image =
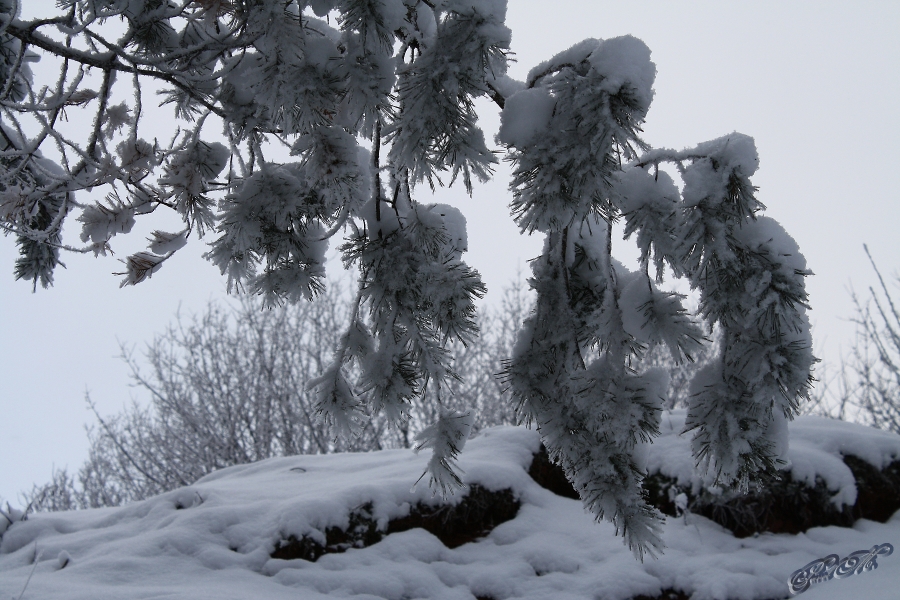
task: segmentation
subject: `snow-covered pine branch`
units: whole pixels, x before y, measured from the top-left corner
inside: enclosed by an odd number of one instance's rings
[[[743,487],[774,469],[785,448],[784,425],[806,395],[813,363],[803,280],[810,273],[792,238],[763,211],[750,179],[758,164],[753,139],[736,133],[681,151],[649,148],[639,135],[652,100],[656,68],[644,43],[630,36],[581,42],[534,68],[521,83],[505,72],[511,39],[504,0],[310,0],[207,1],[63,0],[57,17],[23,22],[14,0],[0,0],[0,218],[4,232],[15,236],[20,248],[15,277],[48,287],[63,249],[104,254],[113,241],[159,209],[172,211],[184,222],[181,232],[153,234],[147,250],[128,257],[125,284],[139,283],[163,267],[189,239],[215,233],[207,257],[221,269],[231,289],[252,290],[270,304],[314,298],[323,291],[326,245],[341,232],[344,265],[360,272],[356,308],[331,364],[315,382],[319,414],[348,435],[359,429],[361,419],[379,412],[402,429],[413,402],[435,397],[441,416],[421,442],[434,450],[430,478],[442,490],[461,482],[452,461],[462,444],[459,405],[446,400],[458,377],[450,344],[468,344],[479,332],[473,300],[486,292],[479,275],[461,259],[466,247],[465,217],[456,209],[417,199],[422,184],[459,180],[473,194],[472,178],[489,179],[496,159],[478,125],[473,99],[488,95],[503,110],[496,142],[505,145],[513,166],[511,211],[522,231],[546,236],[543,254],[532,263],[535,303],[504,372],[522,419],[534,425],[595,516],[613,521],[638,557],[660,550],[659,515],[644,502],[642,448],[656,436],[667,378],[641,362],[665,346],[677,364],[702,353],[705,325],[721,332],[717,357],[695,379],[689,414],[696,458],[723,483]],[[631,273],[613,258],[612,224],[621,219],[638,242],[641,270]],[[662,288],[667,274],[686,278],[700,294],[700,314],[690,316],[678,295]],[[172,132],[147,127],[146,96],[158,92],[174,116]],[[71,248],[62,241],[63,224],[72,215],[82,223],[82,248]],[[673,165],[684,186],[676,185],[663,164]]]
[[[654,371],[640,371],[640,360],[654,345],[666,344],[676,363],[700,350],[703,331],[687,314],[677,295],[656,289],[666,270],[688,279],[701,293],[700,315],[710,328],[719,323],[724,335],[718,358],[696,377],[687,427],[694,431],[694,456],[723,484],[745,488],[751,480],[771,473],[786,448],[784,421],[797,414],[799,401],[807,395],[813,362],[803,279],[809,273],[794,241],[772,220],[756,214],[763,208],[748,177],[756,171],[757,154],[752,139],[736,133],[683,152],[650,151],[639,158],[637,151],[648,146],[636,135],[650,104],[655,68],[643,43],[631,37],[602,41],[586,40],[532,70],[525,88],[507,99],[498,139],[514,148],[513,210],[522,229],[547,235],[543,254],[533,265],[537,303],[505,372],[524,421],[536,424],[553,458],[563,465],[589,511],[614,521],[637,556],[662,548],[657,533],[660,516],[642,499],[640,447],[656,434],[666,385]],[[626,219],[626,235],[637,234],[642,273],[631,273],[612,258],[611,225],[620,218]],[[660,162],[675,162],[684,182],[683,193],[659,167]],[[651,278],[651,258],[657,273]]]
[[[620,193],[630,209],[625,218],[641,219],[650,203],[660,204],[660,196],[672,197],[678,192],[666,177],[660,186],[642,167],[666,161],[678,163],[684,184],[674,246],[654,251],[678,273],[683,273],[700,293],[700,313],[711,327],[717,323],[723,331],[718,361],[706,367],[693,381],[687,428],[694,431],[694,450],[699,461],[711,468],[721,483],[745,489],[751,480],[773,471],[787,448],[785,420],[799,413],[800,400],[808,399],[812,368],[817,359],[812,354],[804,278],[811,274],[795,241],[772,218],[757,215],[764,207],[755,197],[756,189],[748,179],[757,169],[758,157],[752,138],[735,133],[681,152],[656,151],[644,156],[622,180]]]

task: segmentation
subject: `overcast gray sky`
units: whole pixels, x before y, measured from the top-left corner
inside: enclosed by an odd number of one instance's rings
[[[656,96],[644,128],[646,140],[655,146],[683,148],[736,130],[756,138],[761,166],[754,179],[769,216],[777,220],[794,236],[816,275],[808,280],[817,353],[833,364],[852,339],[850,283],[860,292],[875,282],[861,246],[866,242],[884,272],[894,273],[900,265],[898,183],[900,121],[896,115],[900,89],[900,3],[776,2],[623,2],[510,0],[507,22],[513,32],[513,76],[521,79],[531,66],[587,37],[606,38],[630,33],[647,42],[657,67]],[[14,500],[19,491],[49,479],[53,465],[77,470],[87,454],[83,424],[94,422],[82,399],[88,389],[104,415],[116,412],[134,396],[118,354],[118,341],[140,347],[169,324],[180,306],[183,313],[200,312],[209,300],[224,297],[224,284],[217,271],[200,257],[204,244],[194,241],[149,281],[134,288],[119,289],[116,259],[66,255],[67,269],[57,270],[55,287],[32,294],[30,285],[12,280],[16,252],[13,239],[0,237],[0,296],[4,333],[0,345],[0,497]],[[469,220],[469,262],[481,272],[489,287],[489,303],[540,248],[540,239],[520,236],[508,214],[508,170],[502,165],[493,182],[477,187],[471,200],[459,188],[442,192],[440,201],[458,203]],[[115,239],[118,258],[144,246],[145,233],[136,230],[125,243]],[[28,0],[24,15],[49,16],[55,10],[53,0]],[[498,121],[494,106],[480,104],[487,139],[493,138]],[[70,241],[78,238],[74,223],[64,232]],[[619,242],[620,252],[633,253],[629,245]],[[429,201],[424,187],[417,199]]]

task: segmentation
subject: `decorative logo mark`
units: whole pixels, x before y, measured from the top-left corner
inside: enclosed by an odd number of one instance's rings
[[[854,552],[841,560],[837,554],[832,554],[822,558],[814,560],[802,568],[795,571],[788,580],[790,594],[799,594],[805,591],[813,584],[824,582],[836,578],[840,579],[847,578],[853,575],[877,569],[878,565],[876,560],[879,555],[888,556],[892,554],[894,548],[890,543],[873,546],[869,551],[863,550]]]

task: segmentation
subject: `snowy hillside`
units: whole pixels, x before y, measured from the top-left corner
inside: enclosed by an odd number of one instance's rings
[[[405,599],[594,599],[667,598],[764,600],[789,597],[787,578],[812,561],[835,553],[841,557],[885,543],[900,547],[900,511],[883,524],[861,518],[851,527],[816,527],[798,535],[765,533],[741,538],[704,517],[690,512],[667,520],[662,536],[668,548],[660,558],[637,562],[608,523],[595,524],[578,501],[556,495],[535,482],[527,472],[540,445],[535,431],[507,427],[487,430],[467,444],[460,462],[470,489],[449,500],[457,507],[442,506],[423,481],[414,487],[429,457],[401,450],[370,453],[280,458],[218,471],[191,486],[123,507],[66,513],[35,514],[8,527],[0,516],[0,598],[85,600],[155,598],[295,600],[334,597]],[[795,479],[825,484],[835,507],[854,505],[857,493],[852,474],[839,455],[851,454],[880,470],[900,458],[900,437],[850,424],[804,416],[791,425],[790,468]],[[900,553],[878,557],[878,569],[819,583],[800,595],[804,600],[850,598],[885,600],[896,598],[900,582]],[[663,434],[647,455],[648,468],[697,491],[702,483],[692,475],[688,436],[677,436],[685,415],[677,411],[663,416]]]

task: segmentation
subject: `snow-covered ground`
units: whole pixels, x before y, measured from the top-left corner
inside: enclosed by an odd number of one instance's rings
[[[516,517],[494,528],[485,538],[451,549],[423,528],[394,533],[371,546],[323,556],[316,562],[270,558],[278,543],[290,536],[320,539],[328,526],[347,527],[351,510],[372,502],[372,515],[383,528],[418,503],[437,504],[424,481],[413,488],[429,457],[401,450],[356,454],[280,458],[221,470],[188,487],[123,507],[64,513],[36,514],[7,528],[0,544],[0,599],[82,599],[181,598],[217,600],[263,598],[268,600],[333,597],[408,599],[420,598],[618,599],[658,595],[664,590],[680,590],[694,599],[772,599],[789,597],[787,580],[793,571],[832,553],[842,557],[886,542],[900,547],[900,511],[885,525],[861,519],[853,528],[821,527],[799,535],[767,534],[741,539],[699,515],[669,518],[664,528],[665,555],[638,563],[607,523],[595,524],[578,501],[559,497],[536,484],[525,472],[540,444],[535,431],[508,427],[488,430],[469,442],[459,461],[468,482],[494,490],[511,488],[522,504]],[[853,453],[879,467],[900,457],[900,437],[850,424],[804,416],[791,425],[791,466],[797,479],[822,475],[835,495],[835,503],[855,499],[855,488],[838,456],[840,452]],[[878,569],[816,584],[799,596],[805,600],[836,599],[886,600],[900,598],[900,551],[878,558]],[[688,436],[677,436],[684,413],[663,415],[663,434],[650,451],[647,464],[674,477],[692,478]]]

